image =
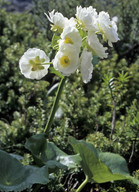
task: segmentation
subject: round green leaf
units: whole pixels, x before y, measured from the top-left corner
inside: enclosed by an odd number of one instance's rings
[[[25,146],[32,154],[38,161],[45,165],[45,163],[48,167],[50,164],[50,168],[54,167],[55,166],[61,168],[76,168],[79,163],[80,159],[79,155],[68,155],[61,150],[52,142],[47,142],[44,135],[42,134],[40,135],[35,135],[31,137],[26,141]],[[39,146],[41,147],[38,147]]]
[[[47,166],[44,166],[40,168],[35,167],[31,166],[25,166],[21,164],[18,160],[12,157],[12,156],[5,152],[0,150],[0,190],[3,191],[7,192],[10,191],[15,191],[13,192],[25,190],[26,188],[30,188],[32,185],[37,183],[40,184],[46,184],[49,182],[48,177],[48,171]]]
[[[36,134],[38,135],[33,135],[33,136],[26,140],[25,147],[34,155],[38,157],[41,156],[44,150],[47,146],[47,141],[44,134]]]
[[[75,152],[80,154],[82,161],[81,160],[81,165],[85,174],[88,176],[90,181],[94,181],[98,183],[103,183],[111,181],[119,180],[123,180],[127,179],[132,181],[133,183],[138,184],[139,184],[139,181],[136,179],[130,176],[129,173],[126,163],[125,159],[122,157],[120,155],[106,152],[100,152],[91,144],[81,140],[79,141],[73,138],[74,137],[69,137],[69,141],[73,148],[74,148]]]

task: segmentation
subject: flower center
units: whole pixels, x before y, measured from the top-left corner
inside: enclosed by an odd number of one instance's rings
[[[56,25],[51,25],[52,32],[53,30],[54,32],[57,31],[60,33],[62,33],[63,29],[62,31],[62,28]]]
[[[70,63],[70,61],[68,57],[69,56],[62,56],[60,59],[60,63],[62,66],[63,67],[68,67]]]
[[[33,71],[43,70],[44,69],[44,65],[43,67],[42,65],[45,60],[45,59],[42,58],[41,60],[39,56],[36,56],[35,59],[31,60],[29,60],[29,64],[30,64],[32,68],[30,69]]]
[[[73,42],[69,37],[65,37],[64,43],[69,44],[73,44]]]

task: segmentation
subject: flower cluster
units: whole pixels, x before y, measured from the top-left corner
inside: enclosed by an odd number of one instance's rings
[[[76,8],[75,19],[73,17],[69,19],[65,17],[60,13],[53,11],[47,14],[45,13],[48,19],[51,23],[51,30],[54,31],[59,40],[57,42],[57,51],[55,56],[51,63],[53,64],[54,69],[59,71],[63,76],[68,76],[75,72],[75,71],[80,70],[84,84],[85,83],[89,82],[92,77],[93,67],[92,60],[93,56],[97,56],[101,58],[107,58],[108,54],[107,52],[107,47],[103,46],[102,42],[107,42],[109,46],[112,46],[112,43],[116,42],[119,40],[117,32],[117,27],[115,21],[110,20],[109,14],[103,11],[102,10],[99,14],[92,6],[85,8],[80,6]],[[43,77],[47,74],[49,66],[49,59],[44,52],[36,48],[28,50],[22,57],[20,60],[20,68],[22,73],[28,78],[35,79],[39,79]]]

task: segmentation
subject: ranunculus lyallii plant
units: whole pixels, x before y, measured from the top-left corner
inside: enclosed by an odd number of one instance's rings
[[[19,66],[21,72],[26,78],[39,80],[49,73],[49,71],[59,75],[61,78],[54,102],[46,125],[42,134],[34,135],[27,139],[24,146],[30,153],[34,159],[35,166],[30,165],[25,166],[13,156],[1,150],[0,151],[0,191],[12,191],[16,192],[25,190],[33,185],[33,192],[39,191],[40,185],[45,185],[53,178],[52,173],[58,169],[76,169],[80,166],[85,175],[85,180],[79,185],[77,189],[72,189],[76,192],[80,192],[88,182],[94,183],[103,183],[118,180],[130,180],[136,184],[139,184],[139,181],[129,175],[129,172],[125,160],[120,155],[107,152],[101,152],[94,147],[93,145],[82,140],[77,140],[72,137],[69,137],[69,142],[73,148],[76,154],[74,155],[68,155],[58,148],[53,142],[49,142],[49,135],[58,104],[66,78],[74,73],[77,75],[81,74],[83,82],[87,83],[91,80],[93,71],[93,60],[96,56],[101,59],[107,58],[108,54],[107,51],[108,47],[119,40],[117,32],[117,27],[115,22],[111,20],[109,14],[103,11],[99,13],[92,6],[85,8],[77,7],[75,16],[69,19],[65,17],[60,13],[54,10],[48,13],[45,13],[46,17],[51,23],[51,29],[54,33],[51,46],[55,51],[55,56],[50,60],[46,53],[38,48],[29,48],[20,59]],[[40,184],[35,186],[35,189],[33,184]],[[51,70],[48,69],[52,66]]]

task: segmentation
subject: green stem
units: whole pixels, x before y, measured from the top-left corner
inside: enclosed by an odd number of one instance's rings
[[[54,63],[50,62],[47,62],[49,63],[39,63],[36,65],[42,65],[40,66],[45,65],[52,65]]]
[[[45,127],[44,133],[45,132],[47,135],[49,133],[51,126],[53,122],[54,117],[58,106],[59,101],[63,88],[66,78],[64,76],[63,79],[62,77],[56,94],[53,105],[51,111],[49,118]]]
[[[78,188],[75,192],[80,192],[85,186],[88,182],[88,179],[89,181],[87,174],[85,179]]]
[[[52,65],[54,63],[50,62],[47,62],[49,63],[43,63],[39,65]]]

